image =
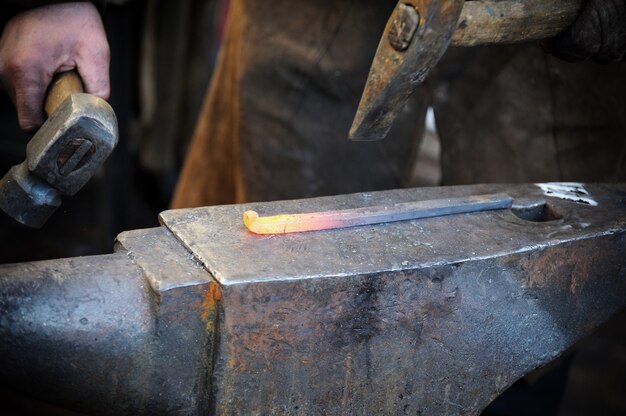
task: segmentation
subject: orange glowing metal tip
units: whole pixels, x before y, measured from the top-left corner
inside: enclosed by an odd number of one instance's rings
[[[512,198],[505,194],[490,194],[456,198],[450,198],[392,204],[341,210],[295,214],[289,214],[264,217],[260,217],[257,212],[251,210],[245,211],[243,215],[244,223],[251,232],[257,234],[281,234],[299,232],[316,231],[376,224],[440,216],[508,208],[512,207]]]

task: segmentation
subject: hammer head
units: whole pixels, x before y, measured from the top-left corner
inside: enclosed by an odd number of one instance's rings
[[[22,224],[35,228],[41,228],[49,218],[61,204],[61,195],[57,190],[41,179],[34,175],[28,170],[27,163],[23,162],[22,164],[13,166],[5,176],[0,181],[0,208],[11,217]]]
[[[363,94],[349,134],[350,140],[380,140],[386,136],[396,115],[400,112],[413,92],[424,80],[432,67],[436,65],[448,46],[464,5],[465,0],[399,0],[388,22],[374,58]]]
[[[0,208],[16,220],[28,226],[40,229],[60,204],[61,195],[74,195],[87,183],[110,154],[118,142],[118,126],[114,111],[105,100],[88,94],[77,93],[70,96],[54,111],[27,145],[27,156],[25,162],[12,168],[0,182]]]
[[[27,145],[27,161],[29,170],[65,195],[74,195],[85,185],[110,154],[118,142],[118,131],[117,120],[113,110],[105,100],[88,94],[78,93],[68,97],[48,119]]]

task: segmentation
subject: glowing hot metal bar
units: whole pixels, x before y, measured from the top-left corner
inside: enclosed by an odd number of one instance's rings
[[[299,214],[290,214],[265,217],[259,217],[257,212],[250,210],[244,212],[243,217],[245,225],[254,234],[279,234],[310,231],[315,231],[392,222],[490,210],[512,208],[512,198],[505,194],[482,195],[411,202],[351,209]]]

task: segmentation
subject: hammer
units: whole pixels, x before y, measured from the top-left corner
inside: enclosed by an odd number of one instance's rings
[[[491,44],[508,44],[545,39],[554,37],[571,25],[582,9],[586,0],[399,0],[386,26],[371,67],[363,94],[349,134],[350,140],[380,140],[386,136],[395,118],[412,94],[427,76],[431,68],[435,66],[450,44],[457,46],[469,46]]]
[[[90,179],[111,153],[118,142],[118,130],[117,121],[114,111],[106,101],[98,97],[84,93],[82,81],[76,71],[69,71],[56,75],[48,90],[44,106],[48,118],[27,145],[26,160],[20,164],[12,167],[0,181],[0,208],[15,220],[29,227],[41,228],[60,205],[62,195],[72,196],[78,192]]]

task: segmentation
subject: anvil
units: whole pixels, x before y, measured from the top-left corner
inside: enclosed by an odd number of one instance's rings
[[[626,184],[531,184],[523,185],[484,185],[398,190],[289,201],[235,205],[168,211],[161,214],[162,227],[125,232],[118,236],[114,254],[0,266],[0,378],[8,386],[39,398],[92,414],[108,415],[293,414],[476,414],[517,379],[553,359],[623,307],[626,299]],[[254,235],[245,229],[241,216],[248,208],[266,214],[322,211],[505,192],[513,198],[513,208],[349,228],[282,235]]]

